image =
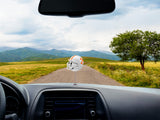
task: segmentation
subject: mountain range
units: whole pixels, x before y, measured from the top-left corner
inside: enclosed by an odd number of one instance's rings
[[[7,62],[24,61],[32,61],[48,59],[52,59],[66,57],[70,57],[74,55],[78,55],[86,57],[94,57],[106,59],[115,60],[120,60],[120,58],[111,52],[105,51],[97,51],[93,50],[89,51],[76,51],[60,50],[53,49],[49,50],[40,50],[32,48],[26,47],[22,48],[20,48],[8,50],[1,50],[0,53],[0,62]]]

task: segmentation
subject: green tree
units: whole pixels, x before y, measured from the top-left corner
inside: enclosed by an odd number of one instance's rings
[[[117,36],[113,38],[113,40],[110,45],[110,47],[113,53],[115,53],[124,61],[132,60],[134,59],[140,62],[142,70],[145,70],[144,64],[146,60],[151,59],[149,58],[153,58],[158,61],[159,57],[160,35],[155,32],[146,31],[144,32],[140,30],[135,30],[133,31],[126,31],[128,32],[118,34]]]
[[[155,33],[157,32],[152,32],[146,31],[144,32],[145,36],[145,39],[149,41],[148,42],[149,46],[148,45],[149,49],[149,53],[151,57],[152,57],[155,62],[155,63],[160,60],[160,34]]]

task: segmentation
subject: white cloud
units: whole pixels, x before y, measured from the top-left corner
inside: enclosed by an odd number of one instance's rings
[[[57,49],[78,50],[93,50],[91,49],[100,50],[106,50],[110,51],[109,46],[111,40],[116,34],[124,32],[128,30],[132,30],[137,29],[155,31],[160,32],[160,21],[159,23],[160,18],[159,14],[160,12],[160,8],[159,8],[153,4],[145,5],[132,5],[129,1],[127,2],[123,0],[119,0],[117,4],[117,10],[122,10],[122,14],[112,14],[107,17],[102,17],[107,15],[101,15],[101,19],[96,19],[96,16],[92,17],[77,18],[73,19],[74,18],[63,17],[43,16],[38,13],[37,9],[39,1],[35,0],[28,0],[30,1],[25,0],[21,1],[22,0],[5,0],[0,6],[0,47],[6,46],[11,47],[32,47],[44,49],[49,49],[53,48]],[[131,0],[132,3],[137,1],[135,0]],[[106,18],[111,17],[108,19]]]

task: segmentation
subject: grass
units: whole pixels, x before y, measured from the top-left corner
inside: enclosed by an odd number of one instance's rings
[[[9,65],[9,63],[1,62],[0,61],[0,66]]]
[[[66,64],[69,58],[58,58],[56,59],[43,60],[39,61],[33,61],[19,62],[9,62],[5,64],[17,65],[19,65],[23,64],[21,65],[28,64]]]
[[[110,77],[127,86],[146,87],[156,88],[160,88],[160,62],[157,62],[156,64],[153,62],[146,62],[145,64],[145,68],[146,68],[145,72],[141,70],[139,62],[99,62],[95,63],[91,63],[87,65],[89,66]]]
[[[139,62],[125,62],[113,61],[105,59],[102,59],[90,57],[83,57],[85,64],[97,70],[105,75],[110,77],[127,86],[149,87],[156,88],[160,88],[160,62],[155,63],[153,62],[146,62],[145,64],[146,72],[145,72],[141,70]],[[60,58],[56,59],[48,60],[37,61],[17,62],[6,62],[0,63],[0,75],[7,77],[17,82],[17,83],[24,84],[34,80],[40,77],[48,74],[58,69],[66,67],[66,64],[69,58]]]
[[[11,79],[20,84],[24,84],[34,80],[40,77],[48,74],[58,69],[66,67],[66,64],[65,64],[68,59],[65,58],[61,59],[63,58],[59,59],[51,60],[37,61],[21,62],[12,62],[4,63],[0,63],[0,75],[7,77]]]
[[[29,82],[41,77],[42,76],[46,75],[56,70],[61,68],[65,68],[66,66],[66,64],[69,58],[56,58],[58,59],[43,60],[39,61],[35,61],[17,62],[1,62],[0,65],[0,75],[7,77],[11,79],[20,84],[22,84],[29,83]],[[84,57],[85,63],[85,64],[98,61],[98,62],[107,61],[109,60],[96,58],[88,57]]]
[[[104,59],[91,57],[83,57],[84,61],[84,64],[89,64],[95,62],[93,63],[102,62],[109,62],[113,61],[114,62],[113,60]]]

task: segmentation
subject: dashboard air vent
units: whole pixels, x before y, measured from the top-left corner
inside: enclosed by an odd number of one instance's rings
[[[43,113],[43,117],[45,120],[49,120],[68,119],[94,119],[96,116],[96,97],[97,93],[93,92],[75,91],[55,91],[57,92],[48,93],[44,95],[44,102]]]

